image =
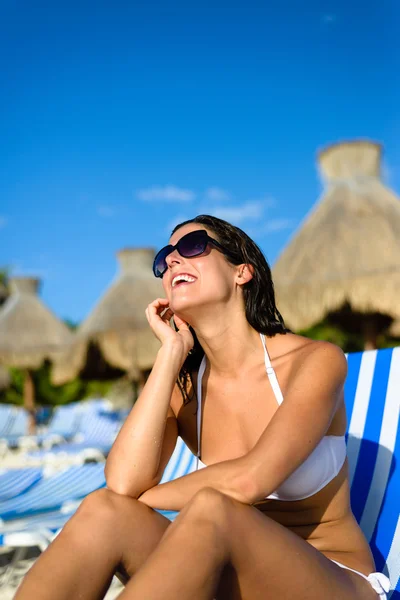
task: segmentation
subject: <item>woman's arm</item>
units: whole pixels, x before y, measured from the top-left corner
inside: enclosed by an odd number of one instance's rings
[[[285,400],[268,425],[252,450],[244,456],[237,459],[224,461],[170,482],[153,487],[140,496],[139,500],[154,508],[169,510],[180,510],[193,496],[196,492],[204,487],[211,487],[246,504],[252,504],[264,498],[277,489],[301,463],[303,463],[326,433],[340,401],[347,369],[347,362],[341,350],[332,344],[319,343],[304,361],[285,394]]]
[[[137,497],[145,490],[157,484],[159,480],[160,462],[162,455],[164,435],[167,434],[167,445],[172,447],[163,449],[167,455],[172,453],[176,442],[177,434],[177,424],[170,407],[171,398],[181,363],[179,352],[176,356],[174,349],[163,346],[159,351],[153,368],[143,390],[127,418],[114,443],[106,461],[105,472],[107,487],[117,493]]]
[[[198,491],[206,487],[210,487],[223,493],[228,496],[245,504],[251,504],[251,499],[248,492],[245,457],[236,459],[220,462],[169,482],[157,485],[144,493],[137,499],[150,507],[165,510],[181,510],[192,498]]]
[[[131,496],[135,498],[159,482],[166,463],[173,451],[177,436],[177,424],[176,419],[170,407],[171,398],[174,390],[178,393],[175,385],[181,366],[194,342],[187,324],[175,316],[178,331],[174,331],[170,324],[172,313],[168,307],[168,300],[159,298],[149,305],[146,311],[146,316],[153,331],[162,344],[152,370],[143,390],[118,435],[107,459],[105,470],[106,481],[108,488],[117,493]]]

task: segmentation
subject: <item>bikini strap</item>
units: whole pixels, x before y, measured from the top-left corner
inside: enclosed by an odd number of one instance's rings
[[[202,401],[202,380],[206,366],[206,356],[204,355],[199,368],[197,382],[197,443],[198,448],[197,453],[197,469],[200,456],[201,436],[201,423]]]
[[[260,333],[260,337],[263,345],[264,351],[264,360],[267,374],[277,402],[280,405],[283,401],[283,395],[274,369],[271,364],[271,362],[266,345],[265,339],[264,335]]]
[[[206,366],[206,356],[204,355],[199,368],[197,382],[197,467],[198,469],[198,464],[201,454],[201,427],[202,405],[202,380]],[[264,350],[264,358],[266,370],[268,377],[276,399],[279,406],[283,401],[283,396],[274,368],[272,367],[265,341],[265,336],[261,333],[260,336]]]

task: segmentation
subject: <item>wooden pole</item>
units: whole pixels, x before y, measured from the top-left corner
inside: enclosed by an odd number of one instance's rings
[[[377,340],[379,332],[375,318],[366,318],[363,324],[364,346],[364,350],[377,349]]]
[[[35,415],[36,411],[35,402],[35,392],[34,383],[31,371],[26,368],[25,373],[23,391],[24,403],[24,407],[28,412],[30,416],[29,423],[29,434],[35,434],[36,430],[36,420]]]

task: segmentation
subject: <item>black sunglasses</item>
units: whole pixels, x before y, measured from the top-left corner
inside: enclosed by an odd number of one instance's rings
[[[209,236],[205,230],[196,230],[185,235],[178,241],[176,245],[167,245],[159,251],[155,257],[153,265],[153,272],[156,277],[162,278],[168,267],[166,260],[167,256],[175,250],[184,258],[192,258],[200,255],[205,252],[208,244],[211,244],[226,255],[230,254],[228,250],[223,247],[219,242]]]

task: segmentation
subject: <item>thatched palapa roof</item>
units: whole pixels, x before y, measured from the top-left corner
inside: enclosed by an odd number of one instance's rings
[[[67,326],[54,315],[42,302],[38,296],[39,280],[35,278],[25,277],[13,277],[9,281],[10,294],[0,311],[0,363],[21,368],[36,369],[47,359],[52,359],[59,349],[71,341],[71,333]]]
[[[146,370],[152,367],[160,345],[150,328],[144,311],[150,302],[165,295],[160,280],[155,278],[152,272],[152,264],[154,257],[154,251],[150,249],[136,249],[128,248],[117,253],[121,271],[91,313],[76,331],[75,340],[63,357],[55,362],[52,375],[53,383],[60,384],[66,382],[78,375],[85,366],[89,342],[95,342],[100,349],[104,359],[112,366],[127,371],[133,379],[137,378],[141,370]]]
[[[306,328],[320,321],[329,312],[338,310],[347,302],[353,310],[362,313],[382,313],[400,320],[400,202],[398,197],[382,183],[380,176],[381,145],[368,141],[352,141],[333,145],[319,153],[319,165],[325,189],[320,200],[312,209],[276,262],[273,272],[278,307],[289,327],[297,330]]]

